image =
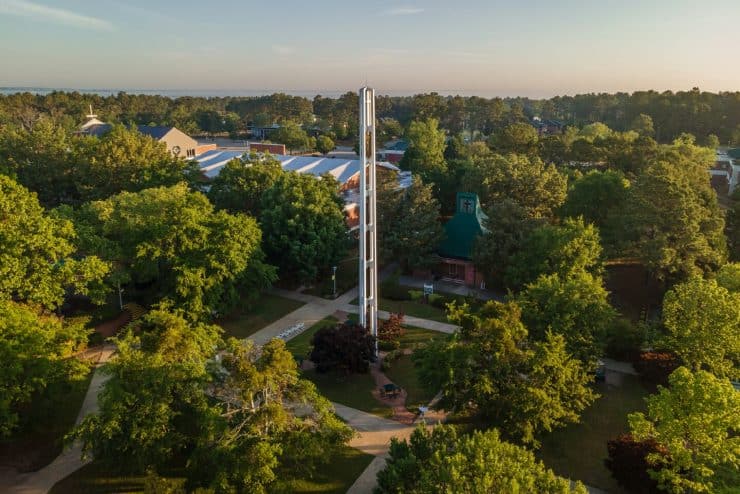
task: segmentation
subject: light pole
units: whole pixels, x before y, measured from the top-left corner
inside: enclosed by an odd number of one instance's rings
[[[120,281],[119,280],[117,286],[118,286],[119,306],[119,307],[122,312],[124,308],[123,305],[122,296],[123,290],[120,285]]]
[[[337,296],[336,281],[336,275],[337,267],[336,265],[332,267],[333,272],[332,276],[333,284],[333,298],[336,298]]]

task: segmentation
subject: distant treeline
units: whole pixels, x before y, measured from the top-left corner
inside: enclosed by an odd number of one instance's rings
[[[564,124],[578,127],[600,121],[615,130],[629,130],[640,115],[650,116],[654,124],[655,138],[660,142],[670,142],[683,133],[691,133],[704,143],[710,135],[716,135],[721,144],[740,144],[740,92],[710,93],[695,88],[689,91],[673,92],[644,91],[629,93],[575,95],[536,100],[528,98],[493,98],[444,96],[434,93],[403,97],[379,96],[375,104],[378,118],[396,120],[404,127],[411,121],[435,117],[451,135],[463,132],[486,136],[509,124],[529,120],[535,117],[558,120]],[[0,97],[0,124],[13,124],[29,129],[42,115],[49,116],[71,128],[79,124],[92,106],[102,120],[127,124],[172,125],[192,134],[226,132],[237,134],[245,130],[248,125],[267,126],[289,120],[309,126],[322,133],[329,133],[340,140],[356,138],[358,102],[355,92],[348,92],[338,98],[317,96],[312,99],[280,93],[256,97],[171,97],[120,93],[109,96],[71,92],[53,92],[46,95],[19,93]]]

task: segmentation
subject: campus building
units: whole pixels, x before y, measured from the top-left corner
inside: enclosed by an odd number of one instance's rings
[[[284,170],[310,174],[318,178],[326,174],[333,176],[340,185],[340,193],[345,203],[345,209],[348,225],[352,231],[359,226],[359,186],[360,160],[353,160],[321,157],[284,155],[277,154],[270,156],[280,162]],[[217,149],[203,153],[195,158],[205,179],[210,180],[216,177],[227,163],[232,160],[241,158],[246,154],[242,151],[229,151]],[[411,184],[411,174],[401,172],[395,165],[381,161],[377,166],[377,173],[393,174],[398,178],[399,187],[406,188]]]
[[[463,284],[470,287],[484,289],[486,284],[482,274],[476,271],[472,258],[473,247],[477,237],[483,234],[487,231],[484,225],[487,217],[482,210],[478,197],[475,193],[459,192],[456,197],[456,211],[454,215],[445,225],[445,237],[438,248],[440,261],[436,271],[443,280]]]

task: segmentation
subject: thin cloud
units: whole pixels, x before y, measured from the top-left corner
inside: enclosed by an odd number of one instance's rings
[[[50,7],[24,0],[0,0],[0,15],[10,15],[30,18],[30,19],[55,23],[83,29],[106,31],[110,31],[114,29],[113,24],[106,20],[80,14],[67,10],[58,8]]]
[[[425,9],[417,7],[398,7],[396,8],[392,8],[385,11],[384,12],[385,15],[395,16],[414,15],[422,13]]]
[[[280,55],[289,55],[295,53],[295,47],[291,46],[283,45],[273,45],[272,47],[272,51],[277,54]]]

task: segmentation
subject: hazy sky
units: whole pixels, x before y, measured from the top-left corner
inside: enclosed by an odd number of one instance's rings
[[[740,90],[740,0],[491,0],[445,1],[261,0],[209,0],[0,0],[0,86],[41,86],[45,87],[295,91],[328,92],[354,90],[366,81],[381,93],[400,94],[435,90],[444,93],[541,96],[599,91],[631,91],[641,89],[669,89]]]

